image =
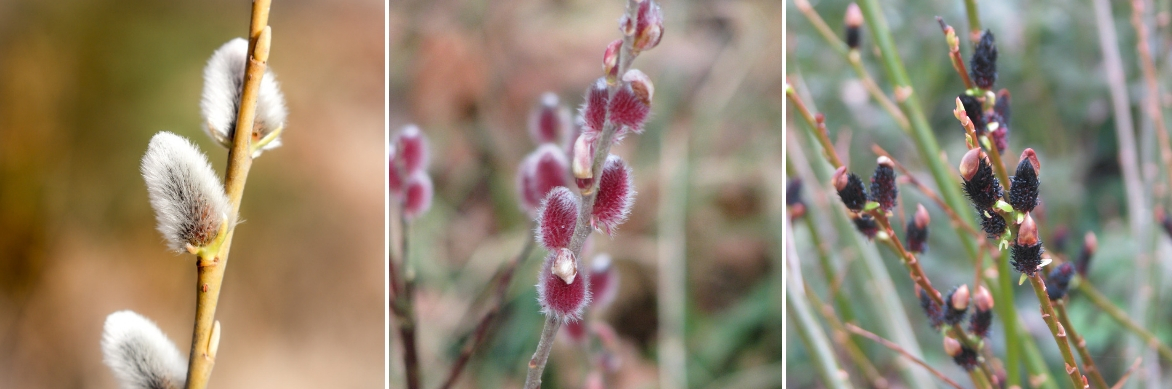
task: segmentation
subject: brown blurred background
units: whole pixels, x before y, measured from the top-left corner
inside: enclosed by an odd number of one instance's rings
[[[782,2],[770,0],[720,1],[662,0],[666,31],[660,46],[640,56],[633,65],[651,76],[657,89],[646,133],[629,137],[613,150],[633,167],[637,194],[631,218],[613,238],[594,234],[594,251],[611,253],[623,277],[617,301],[594,317],[612,325],[620,336],[619,369],[608,377],[612,388],[671,388],[660,383],[660,338],[666,336],[657,310],[664,304],[675,304],[684,312],[676,338],[684,343],[684,366],[665,373],[687,379],[687,387],[780,387],[782,330],[779,254],[781,207]],[[416,297],[424,387],[442,383],[463,340],[485,309],[473,302],[501,263],[516,255],[531,236],[529,221],[518,206],[514,180],[518,162],[536,147],[525,132],[529,112],[546,90],[556,93],[564,103],[577,108],[588,85],[601,75],[601,57],[607,44],[620,37],[616,23],[626,2],[622,0],[443,0],[390,2],[390,120],[392,133],[414,121],[430,137],[436,197],[432,210],[413,225],[409,244],[420,277]],[[533,285],[543,251],[540,247],[516,273],[501,322],[475,356],[457,386],[471,388],[520,387],[542,325]],[[589,362],[584,351],[561,341],[554,349],[544,383],[549,388],[581,388]],[[390,338],[390,387],[403,387],[402,353],[398,335]],[[658,290],[664,280],[660,264],[685,271],[667,289],[683,290],[665,297]]]
[[[196,141],[222,175],[228,153],[200,131],[199,104],[202,68],[215,47],[248,31],[249,1],[0,0],[0,388],[115,388],[114,378],[101,361],[99,341],[105,316],[128,308],[155,320],[187,356],[194,310],[194,258],[167,252],[155,225],[138,165],[152,134],[166,129]],[[381,388],[384,381],[383,173],[384,143],[384,2],[376,0],[328,1],[280,0],[272,6],[273,45],[270,63],[286,93],[290,113],[282,147],[260,157],[251,170],[218,314],[224,329],[212,386],[227,387]]]

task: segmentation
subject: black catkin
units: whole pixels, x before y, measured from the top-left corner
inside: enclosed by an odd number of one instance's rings
[[[1047,293],[1050,300],[1054,301],[1062,299],[1066,294],[1068,290],[1070,281],[1072,280],[1075,273],[1074,266],[1068,262],[1060,265],[1050,272],[1048,276],[1049,280],[1047,287]]]
[[[993,171],[992,167],[984,157],[978,160],[977,168],[973,177],[963,183],[963,188],[966,195],[978,210],[987,210],[992,209],[993,205],[1003,196],[1003,191],[1000,184]]]
[[[1023,159],[1017,167],[1016,173],[1011,179],[1011,185],[1008,198],[1008,202],[1016,210],[1022,212],[1030,212],[1036,207],[1038,200],[1040,182],[1039,182],[1036,170],[1028,159]]]
[[[982,89],[991,89],[995,82],[997,77],[996,62],[998,54],[994,37],[990,30],[986,30],[982,36],[974,51],[973,56],[970,61],[971,77],[976,86]]]
[[[856,212],[862,211],[867,201],[867,196],[861,179],[856,175],[848,172],[846,184],[842,189],[838,189],[838,193],[842,201],[847,208]]]
[[[1032,245],[1027,245],[1015,243],[1010,246],[1011,252],[1012,263],[1016,270],[1030,277],[1035,275],[1042,260],[1042,254],[1044,250],[1040,241]]]
[[[889,165],[881,163],[876,168],[871,179],[870,195],[872,200],[878,203],[881,209],[885,210],[889,210],[894,207],[898,193],[898,189],[895,180],[895,173],[893,167]]]
[[[983,111],[981,102],[976,97],[963,93],[958,96],[960,100],[968,118],[970,119],[974,127],[975,133],[979,136],[984,135],[987,129],[987,122]]]

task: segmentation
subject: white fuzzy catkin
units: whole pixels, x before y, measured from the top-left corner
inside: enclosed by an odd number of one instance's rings
[[[248,41],[242,38],[236,38],[226,43],[214,52],[204,70],[204,84],[200,106],[204,121],[203,128],[213,139],[225,147],[231,148],[241,97],[248,54]],[[261,138],[284,126],[287,114],[284,98],[274,74],[267,68],[261,81],[254,121],[254,128]],[[265,146],[262,150],[272,149],[281,145],[279,137]]]
[[[122,389],[178,389],[184,386],[186,378],[186,365],[178,349],[152,321],[132,311],[126,310],[113,313],[107,317],[101,341],[101,347],[105,363],[113,372]]]
[[[177,252],[183,252],[187,246],[201,247],[211,242],[216,236],[229,211],[229,203],[218,178],[202,152],[188,140],[169,132],[160,132],[153,137],[143,158],[141,168],[152,207],[155,211],[159,230],[167,241],[170,249]]]

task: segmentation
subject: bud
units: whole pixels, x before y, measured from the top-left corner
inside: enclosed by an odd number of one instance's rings
[[[847,208],[853,211],[858,212],[862,210],[867,200],[867,196],[861,180],[857,175],[847,172],[845,167],[841,167],[836,171],[832,181],[840,197]]]
[[[577,187],[585,194],[589,194],[589,190],[593,182],[592,163],[593,165],[594,146],[595,138],[587,134],[581,134],[574,143],[572,161],[572,170]]]
[[[1060,253],[1064,253],[1069,237],[1069,231],[1065,225],[1055,226],[1054,231],[1049,241],[1048,248],[1051,252]]]
[[[147,187],[151,205],[155,212],[158,231],[163,235],[172,251],[181,252],[208,245],[218,236],[221,227],[229,218],[229,201],[219,180],[205,156],[196,146],[186,139],[169,132],[161,132],[152,137],[141,165],[141,172]]]
[[[1039,239],[1036,225],[1032,217],[1027,213],[1024,220],[1019,228],[1018,237],[1015,243],[1011,245],[1011,256],[1015,269],[1024,274],[1031,277],[1035,274],[1042,262],[1043,247]]]
[[[946,324],[955,325],[963,319],[967,312],[970,296],[969,290],[967,285],[962,285],[949,292],[945,300],[948,306],[944,311],[943,320]]]
[[[1081,276],[1085,277],[1089,267],[1089,262],[1097,250],[1097,238],[1093,232],[1088,231],[1084,238],[1084,244],[1076,265],[1077,273]]]
[[[873,239],[876,235],[878,233],[879,227],[877,223],[873,217],[867,214],[860,214],[852,218],[852,219],[858,231],[863,234],[869,239]]]
[[[1015,174],[1011,179],[1011,185],[1008,198],[1008,202],[1016,210],[1022,212],[1031,212],[1037,204],[1038,200],[1040,182],[1037,175],[1040,166],[1032,149],[1027,148],[1023,153]]]
[[[889,210],[894,207],[898,193],[898,189],[895,180],[895,173],[893,167],[893,163],[887,156],[882,156],[878,158],[878,164],[871,179],[870,196],[871,200],[879,203],[881,209],[885,211]]]
[[[791,218],[796,219],[805,216],[806,206],[801,196],[802,182],[800,178],[793,178],[787,183],[786,190],[786,205],[789,209]]]
[[[968,371],[970,371],[978,365],[978,356],[975,351],[963,345],[959,341],[947,336],[944,339],[944,349],[947,355],[951,356],[956,364]]]
[[[1049,273],[1048,277],[1049,281],[1046,288],[1048,296],[1051,301],[1061,300],[1066,294],[1068,290],[1070,282],[1075,274],[1075,269],[1073,265],[1067,262],[1056,267]]]
[[[943,312],[941,308],[919,285],[915,285],[915,291],[920,303],[920,305],[928,319],[930,324],[934,329],[939,330],[943,323]]]
[[[618,59],[622,47],[623,39],[617,39],[610,43],[605,51],[603,61],[603,68],[607,83],[612,85],[617,82],[618,76]]]
[[[986,288],[982,286],[978,286],[973,298],[975,309],[970,319],[970,323],[969,330],[975,335],[982,338],[987,338],[992,324],[992,318],[993,314],[992,309],[994,305],[993,298]]]
[[[568,174],[570,167],[566,156],[561,148],[552,144],[544,144],[532,153],[529,158],[533,158],[533,179],[531,189],[535,198],[544,198],[549,191],[557,187],[567,187],[571,186]]]
[[[408,175],[424,170],[428,162],[429,156],[427,142],[424,136],[417,125],[406,125],[401,132],[396,136],[395,141],[398,151],[395,155]]]
[[[987,126],[983,113],[982,104],[976,97],[963,93],[958,96],[966,115],[973,124],[976,135],[980,136],[986,132]]]
[[[203,128],[216,142],[227,148],[232,146],[244,80],[248,54],[248,40],[237,38],[224,44],[213,53],[204,70],[204,83],[200,107],[204,121]],[[284,127],[287,113],[283,96],[275,75],[267,68],[260,82],[252,134],[252,142],[256,142]],[[281,143],[279,137],[265,145],[261,151],[278,147]]]
[[[126,310],[110,314],[105,321],[101,342],[104,363],[111,369],[122,388],[179,388],[185,385],[187,366],[180,352],[167,336],[150,320],[132,311]]]
[[[965,181],[963,187],[965,193],[978,210],[989,210],[1002,197],[1003,192],[999,182],[993,172],[992,167],[983,152],[978,147],[966,153],[961,162],[959,170]]]
[[[610,154],[604,164],[602,173],[599,180],[599,187],[593,210],[591,223],[593,227],[611,235],[614,228],[626,221],[634,201],[635,192],[630,168],[624,162],[620,157]]]
[[[858,48],[860,41],[860,28],[864,21],[862,13],[858,5],[853,2],[847,6],[844,18],[844,24],[846,27],[846,42],[849,48],[853,50]]]
[[[534,186],[533,182],[535,178],[535,159],[528,157],[522,160],[518,167],[516,178],[516,184],[519,201],[521,208],[532,216],[540,205],[542,199],[536,191],[529,189]]]
[[[531,138],[538,144],[549,143],[564,144],[571,125],[569,110],[559,104],[559,99],[557,95],[551,92],[547,92],[542,95],[540,105],[534,108],[529,120],[529,130]]]
[[[537,286],[538,300],[544,314],[551,315],[565,322],[576,321],[580,319],[583,310],[589,303],[591,299],[588,283],[588,277],[577,277],[577,262],[572,252],[564,247],[549,252],[544,261]]]
[[[1003,88],[996,93],[996,101],[993,110],[1000,118],[1002,122],[1002,127],[1008,127],[1011,115],[1010,104],[1011,98],[1010,93],[1007,89]]]
[[[1006,220],[999,215],[986,210],[979,210],[978,213],[981,219],[981,225],[982,229],[986,234],[987,238],[992,239],[996,239],[1000,236],[1005,233],[1007,226]]]
[[[650,106],[654,93],[654,87],[647,76],[637,69],[631,69],[622,77],[623,85],[618,88],[609,103],[608,107],[611,121],[617,125],[624,126],[616,136],[621,137],[629,131],[641,134],[643,124],[647,119],[650,112]]]
[[[548,194],[543,201],[538,213],[536,229],[536,238],[539,243],[548,250],[555,250],[559,248],[564,248],[569,246],[575,228],[580,206],[580,199],[564,187],[555,187]]]
[[[603,308],[609,305],[614,299],[617,294],[619,282],[619,274],[612,264],[611,256],[605,254],[599,254],[594,259],[591,265],[590,280],[590,291],[595,309]]]
[[[917,253],[923,253],[926,249],[926,241],[928,237],[928,226],[930,221],[930,217],[928,212],[922,204],[918,204],[916,212],[912,220],[908,221],[906,232],[907,247],[909,251]]]
[[[579,111],[584,120],[583,134],[594,134],[596,137],[602,130],[606,120],[609,93],[605,78],[600,78],[587,90],[583,104]]]
[[[402,211],[407,220],[414,220],[430,209],[434,195],[434,190],[431,178],[425,171],[417,171],[412,174],[407,183],[406,189],[402,201]]]
[[[970,61],[971,78],[978,88],[989,90],[997,79],[996,61],[998,55],[994,37],[990,30],[986,30],[983,34],[978,44]]]
[[[642,0],[639,4],[633,46],[633,53],[637,54],[643,51],[648,50],[657,46],[662,38],[663,29],[663,14],[658,3],[653,0]]]

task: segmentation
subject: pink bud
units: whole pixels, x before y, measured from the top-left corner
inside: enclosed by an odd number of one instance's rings
[[[565,187],[556,187],[545,197],[538,212],[536,231],[536,237],[539,243],[548,250],[555,250],[569,246],[576,225],[580,204],[580,198]]]
[[[635,33],[633,49],[636,53],[656,47],[659,43],[661,39],[663,30],[663,15],[659,5],[654,0],[645,0],[640,3],[638,13],[638,20],[635,29]]]
[[[646,75],[636,69],[632,69],[623,76],[624,85],[619,88],[609,103],[610,120],[619,125],[625,126],[636,133],[640,133],[650,111],[650,104],[655,89]]]
[[[605,78],[599,78],[587,91],[584,103],[580,110],[581,115],[585,118],[585,125],[583,128],[583,134],[592,133],[597,134],[601,132],[606,119],[607,111],[608,90]]]
[[[582,312],[589,303],[591,299],[588,285],[589,281],[587,276],[566,276],[567,269],[576,269],[577,264],[573,254],[570,250],[562,248],[550,252],[544,260],[537,285],[538,299],[543,313],[553,316],[565,322],[578,321],[581,317]]]
[[[396,155],[408,175],[412,174],[425,168],[428,160],[428,152],[426,140],[418,127],[414,125],[407,125],[398,135],[395,142],[398,148]]]
[[[591,265],[590,278],[590,290],[595,306],[599,308],[608,306],[614,299],[617,293],[619,280],[619,275],[616,269],[612,266],[612,262],[610,256],[605,254],[601,254],[595,257]]]
[[[532,216],[540,205],[541,198],[536,191],[529,188],[533,188],[535,159],[526,157],[519,163],[516,179],[517,191],[521,208]]]
[[[635,193],[632,180],[631,171],[620,157],[610,154],[604,164],[602,173],[600,177],[598,193],[593,210],[591,223],[594,228],[602,230],[608,234],[612,233],[613,229],[626,220],[634,200]]]
[[[603,68],[608,84],[613,84],[617,82],[618,74],[618,59],[621,49],[623,41],[622,39],[617,39],[609,44],[604,54],[603,63]]]
[[[589,134],[583,134],[578,137],[574,144],[572,159],[572,171],[577,185],[579,189],[585,192],[593,183],[593,175],[592,168],[595,137]]]
[[[558,96],[550,91],[542,95],[540,106],[536,106],[530,117],[529,124],[530,137],[538,144],[549,143],[559,144],[564,143],[564,138],[569,131],[570,123],[570,115],[568,110],[560,106]]]
[[[420,170],[412,174],[407,183],[406,188],[405,195],[403,199],[403,212],[405,217],[410,220],[415,219],[430,208],[433,196],[433,185],[429,175],[424,171]]]
[[[561,186],[569,187],[571,183],[568,175],[570,167],[566,155],[560,147],[550,144],[543,144],[528,157],[533,159],[533,177],[529,187],[533,198],[543,198],[551,189]]]

